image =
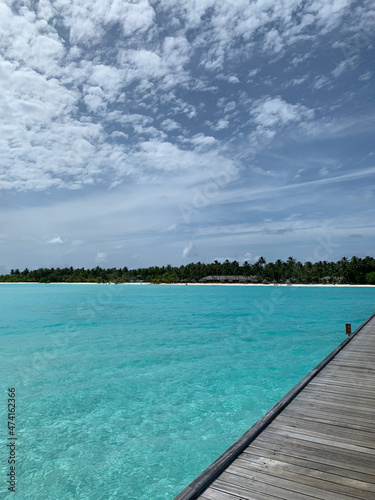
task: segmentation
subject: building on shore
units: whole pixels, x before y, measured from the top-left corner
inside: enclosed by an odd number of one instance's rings
[[[201,283],[250,283],[254,282],[253,279],[254,277],[239,276],[229,275],[225,275],[221,276],[217,275],[211,275],[203,278],[198,281]]]

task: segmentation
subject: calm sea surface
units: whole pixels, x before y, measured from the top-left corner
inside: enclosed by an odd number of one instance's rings
[[[348,288],[95,285],[8,285],[0,285],[0,443],[0,497],[7,491],[8,455],[4,442],[8,438],[7,419],[7,387],[16,387],[17,493],[11,497],[18,500],[113,500],[170,500],[251,426],[308,372],[345,339],[345,322],[351,322],[354,329],[375,311],[375,288]]]

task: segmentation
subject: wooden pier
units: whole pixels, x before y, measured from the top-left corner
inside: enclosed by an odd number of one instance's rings
[[[375,500],[375,313],[354,332],[323,361],[302,380],[281,400],[220,457],[177,496],[174,500],[274,500],[278,499],[293,500],[307,499],[336,500]]]

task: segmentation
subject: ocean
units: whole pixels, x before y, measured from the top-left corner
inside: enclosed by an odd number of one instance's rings
[[[375,288],[343,287],[283,287],[136,285],[0,284],[0,389],[0,497],[4,496],[8,489],[9,449],[5,444],[15,437],[16,493],[11,497],[17,500],[159,500],[172,500],[182,489],[223,452],[329,353],[345,339],[345,322],[351,322],[353,331],[375,311]],[[15,388],[16,410],[9,428],[8,410],[8,388]]]

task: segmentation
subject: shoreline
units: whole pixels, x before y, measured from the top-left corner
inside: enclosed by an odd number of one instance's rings
[[[0,282],[0,285],[115,285],[122,286],[120,285],[142,286],[146,285],[161,286],[221,286],[238,287],[238,286],[245,287],[338,287],[359,287],[374,288],[375,285],[367,284],[293,284],[274,284],[252,283],[157,283],[159,284],[149,282],[137,283],[102,283],[80,282],[69,283],[67,282],[53,282],[49,283],[29,282]]]

